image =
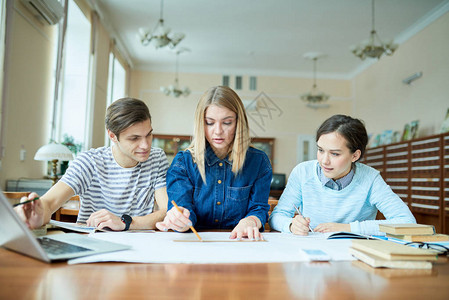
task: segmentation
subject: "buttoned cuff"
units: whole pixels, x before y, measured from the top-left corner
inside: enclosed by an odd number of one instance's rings
[[[351,222],[350,224],[351,232],[355,233],[360,234],[361,232],[360,222],[358,221],[354,221],[356,222]]]

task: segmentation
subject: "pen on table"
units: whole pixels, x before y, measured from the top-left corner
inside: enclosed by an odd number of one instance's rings
[[[295,208],[298,214],[298,215],[302,216],[302,215],[299,209],[295,204],[294,206]],[[314,231],[311,227],[310,225],[308,226],[310,231],[313,233],[314,233]]]
[[[192,231],[193,233],[194,231],[194,233],[200,241],[203,241],[201,237],[200,237],[198,233],[194,228],[193,226],[189,226]],[[181,209],[178,206],[173,199],[171,202],[177,209],[180,213],[182,213]]]
[[[25,204],[32,202],[39,199],[39,197],[36,197],[36,198],[29,200],[25,200],[27,201],[17,203],[12,206],[14,207]]]

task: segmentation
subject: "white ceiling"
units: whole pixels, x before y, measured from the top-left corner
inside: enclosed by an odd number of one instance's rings
[[[366,66],[375,62],[370,59],[362,61],[350,52],[350,47],[368,38],[371,28],[371,0],[366,0],[164,0],[164,16],[165,26],[171,28],[173,32],[183,32],[187,36],[178,46],[188,48],[192,51],[180,55],[180,72],[190,72],[253,75],[306,76],[312,74],[312,62],[303,58],[306,52],[321,52],[328,56],[318,61],[318,77],[339,78],[351,78]],[[113,31],[119,47],[125,48],[134,69],[174,72],[175,67],[175,55],[173,51],[141,45],[137,37],[139,27],[154,28],[160,16],[160,0],[90,0],[91,4],[97,9],[109,29]],[[375,5],[376,23],[375,27],[382,40],[394,39],[400,44],[441,15],[449,10],[449,0],[376,0]]]

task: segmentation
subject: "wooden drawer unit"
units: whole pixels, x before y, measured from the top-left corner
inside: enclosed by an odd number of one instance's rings
[[[363,160],[361,162],[378,170],[382,173],[384,170],[384,160],[385,156],[384,152],[385,152],[383,147],[376,147],[378,148],[367,149],[364,156]]]
[[[385,158],[385,178],[409,178],[409,148],[408,150],[409,144],[407,143],[402,143],[400,144],[390,145],[385,147],[386,151]]]
[[[389,186],[390,186],[394,193],[396,193],[408,206],[410,202],[409,195],[409,179],[407,178],[385,178],[384,176],[384,179]]]
[[[410,142],[411,146],[411,177],[426,177],[432,178],[441,176],[441,156],[442,150],[440,137],[435,137],[437,138],[432,138]]]
[[[443,155],[442,153],[443,160],[442,164],[443,168],[443,175],[442,179],[443,193],[444,213],[447,219],[449,216],[449,133],[446,133],[443,137],[443,150],[442,148]],[[448,231],[449,233],[449,219],[446,222],[447,233]]]
[[[410,142],[411,167],[410,166],[411,180],[411,185],[410,194],[412,210],[414,212],[424,213],[439,216],[441,209],[441,174],[441,155],[442,151],[441,136],[433,137],[416,140]]]
[[[435,226],[438,233],[449,233],[449,133],[445,133],[419,139],[367,149],[367,153],[366,157],[362,162],[373,167],[380,171],[382,176],[386,182],[392,189],[410,208],[416,218],[418,223],[431,224]]]

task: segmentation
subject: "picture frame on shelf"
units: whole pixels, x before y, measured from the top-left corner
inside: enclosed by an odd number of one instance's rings
[[[392,143],[397,143],[401,141],[401,133],[398,131],[394,131],[393,134],[392,139]]]
[[[440,133],[444,133],[449,132],[449,109],[448,107],[446,114],[446,115],[441,125],[440,129]]]
[[[410,124],[408,123],[406,123],[404,127],[404,129],[402,135],[401,141],[406,141],[410,140]]]
[[[418,133],[419,127],[419,120],[415,120],[410,123],[410,139],[415,139],[419,137]]]

